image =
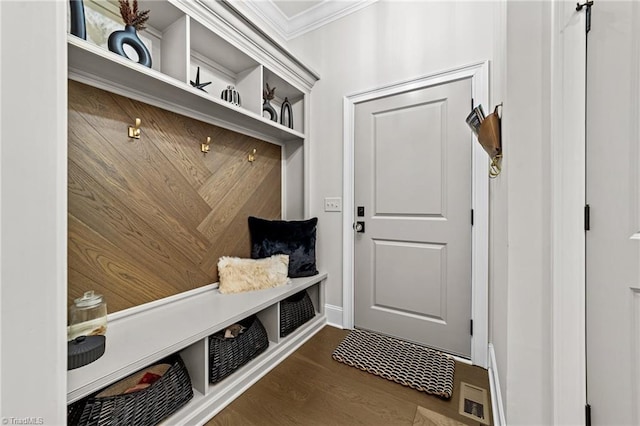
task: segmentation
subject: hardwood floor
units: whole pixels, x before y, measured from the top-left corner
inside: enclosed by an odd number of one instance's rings
[[[489,392],[489,383],[487,370],[461,363],[456,363],[454,382],[454,395],[449,401],[414,390],[343,364],[332,359],[331,354],[349,331],[327,326],[207,423],[207,426],[238,425],[381,425],[412,425],[417,407],[421,406],[471,426],[481,424],[458,414],[459,394],[462,381],[484,388]],[[489,403],[489,417],[491,408]]]

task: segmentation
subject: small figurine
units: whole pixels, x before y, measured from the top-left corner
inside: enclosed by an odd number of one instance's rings
[[[276,87],[270,88],[268,83],[266,83],[266,89],[263,90],[263,99],[269,101],[274,99]]]
[[[210,82],[200,83],[200,70],[198,65],[197,70],[195,82],[190,80],[190,84],[194,87],[201,90],[206,92],[206,90],[204,90],[204,87],[212,83]]]
[[[277,114],[275,110],[271,104],[270,105],[270,100],[274,99],[276,87],[270,88],[267,82],[266,88],[263,92],[263,97],[264,101],[263,106],[263,111],[267,111],[270,115],[270,119],[277,122]]]

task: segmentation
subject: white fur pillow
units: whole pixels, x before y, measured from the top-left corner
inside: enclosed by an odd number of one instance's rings
[[[288,282],[288,272],[289,256],[281,254],[262,259],[246,259],[234,257],[221,257],[218,262],[219,284],[219,292],[225,294],[236,293],[257,290],[275,287],[283,285]]]

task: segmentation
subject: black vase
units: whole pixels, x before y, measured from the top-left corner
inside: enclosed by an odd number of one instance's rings
[[[280,123],[288,128],[293,129],[293,123],[292,108],[290,103],[286,97],[282,104],[281,108],[280,119]]]
[[[270,117],[271,120],[277,122],[277,113],[276,111],[270,103],[268,99],[264,99],[263,106],[263,111],[267,111],[269,113]]]
[[[70,30],[71,34],[86,40],[86,26],[84,8],[83,4],[83,0],[70,0],[70,20],[71,26]]]
[[[120,55],[128,58],[129,59],[124,50],[124,44],[128,45],[134,49],[138,55],[139,58],[138,63],[151,68],[152,64],[151,56],[147,48],[138,36],[134,26],[126,25],[124,30],[121,30],[111,33],[108,39],[108,46],[109,50]]]

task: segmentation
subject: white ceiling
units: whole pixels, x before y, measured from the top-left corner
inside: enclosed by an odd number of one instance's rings
[[[316,6],[324,2],[321,0],[273,0],[273,2],[284,14],[289,20],[299,14],[304,13],[315,6]]]
[[[289,40],[347,15],[373,3],[378,0],[236,0],[231,2],[237,6],[244,6],[260,19],[285,40]]]

